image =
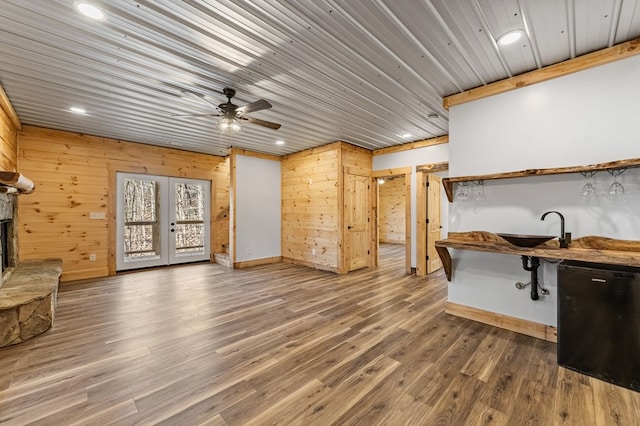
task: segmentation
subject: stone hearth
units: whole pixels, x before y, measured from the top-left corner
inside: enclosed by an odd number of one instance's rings
[[[44,260],[32,260],[19,263],[11,275],[0,289],[0,347],[16,344],[31,338],[51,328],[54,320],[59,280],[62,270],[62,259],[46,259]]]

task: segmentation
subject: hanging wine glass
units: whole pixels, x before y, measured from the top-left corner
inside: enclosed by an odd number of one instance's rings
[[[623,201],[625,192],[624,188],[621,182],[617,181],[619,176],[626,171],[626,167],[622,169],[617,169],[607,171],[614,177],[614,182],[610,185],[609,190],[609,194],[612,198],[615,203],[619,203]]]
[[[477,187],[478,188],[477,193],[475,196],[475,201],[481,204],[486,202],[487,198],[484,189],[484,182],[483,180],[479,180],[477,181],[473,181],[473,182]]]
[[[596,189],[592,182],[593,178],[597,171],[586,171],[581,173],[587,180],[587,181],[582,188],[581,194],[586,204],[593,204],[597,200]]]
[[[465,201],[469,199],[469,187],[467,182],[459,182],[459,187],[455,199],[461,201]]]

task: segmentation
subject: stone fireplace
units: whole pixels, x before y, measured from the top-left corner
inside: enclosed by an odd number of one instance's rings
[[[0,171],[0,264],[2,279],[0,283],[0,347],[17,344],[43,333],[52,327],[56,309],[59,280],[62,270],[62,259],[54,258],[29,260],[18,262],[17,215],[17,194],[30,194],[34,188],[34,183],[18,173]]]

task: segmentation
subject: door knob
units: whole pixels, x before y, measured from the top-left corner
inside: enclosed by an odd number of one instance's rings
[[[347,229],[352,229],[352,226],[350,225],[348,225]]]

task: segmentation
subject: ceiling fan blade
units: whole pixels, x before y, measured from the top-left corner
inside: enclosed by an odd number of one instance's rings
[[[218,117],[221,115],[217,113],[203,113],[201,114],[171,114],[172,117],[185,118],[189,118],[208,117]]]
[[[242,107],[236,108],[236,115],[240,115],[251,112],[270,108],[273,106],[269,102],[263,99],[261,99],[254,102],[248,104]]]
[[[281,124],[271,122],[254,118],[248,117],[240,117],[241,120],[247,121],[250,123],[270,128],[276,130],[278,130],[281,126]]]
[[[206,99],[204,95],[199,94],[185,90],[182,90],[181,93],[186,97],[190,98],[194,100],[200,100],[205,102],[213,106],[217,109],[218,105]]]

